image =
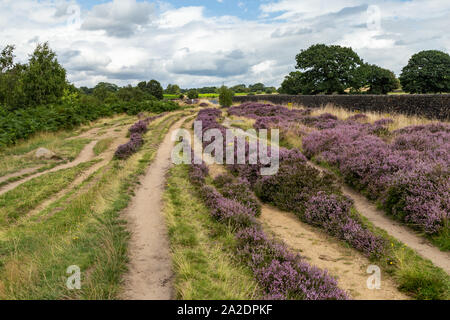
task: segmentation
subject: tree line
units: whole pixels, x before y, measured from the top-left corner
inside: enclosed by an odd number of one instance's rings
[[[285,78],[278,92],[286,94],[305,94],[309,95],[354,93],[385,94],[401,87],[405,92],[414,93],[445,93],[450,92],[450,56],[445,52],[434,50],[422,51],[413,55],[403,70],[398,80],[392,71],[373,64],[366,63],[350,48],[334,45],[316,44],[300,52],[296,57],[296,71],[291,72]]]
[[[63,129],[69,129],[87,122],[121,113],[134,114],[144,111],[156,113],[177,110],[180,106],[170,101],[163,100],[163,89],[159,82],[154,80],[140,82],[136,87],[129,85],[121,88],[113,84],[102,82],[91,89],[84,87],[78,89],[67,81],[65,69],[59,64],[56,54],[52,51],[47,43],[37,45],[26,64],[16,63],[14,59],[14,46],[8,45],[0,53],[0,148],[16,143],[19,139],[25,139],[37,132],[44,131],[55,131]]]

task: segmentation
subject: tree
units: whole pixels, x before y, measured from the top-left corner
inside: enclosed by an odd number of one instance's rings
[[[231,87],[231,90],[236,93],[244,93],[249,91],[246,86],[245,84],[241,84]]]
[[[153,96],[159,100],[162,100],[163,98],[163,89],[161,85],[158,81],[154,80],[150,80],[146,85],[146,91]]]
[[[301,71],[303,80],[302,93],[307,94],[315,94],[322,93],[331,94],[335,92],[344,94],[344,90],[350,87],[355,87],[354,78],[355,72],[363,63],[359,56],[350,48],[343,47],[336,45],[328,46],[324,44],[316,44],[300,52],[296,57],[296,68]]]
[[[404,91],[412,93],[427,93],[450,92],[450,56],[445,52],[434,50],[427,51],[422,51],[413,55],[406,66],[404,67],[400,76],[400,81]]]
[[[195,89],[190,89],[187,93],[187,97],[190,99],[197,99],[199,96],[199,94],[197,90]]]
[[[30,57],[28,66],[27,66],[23,76],[23,90],[26,102],[28,106],[46,105],[44,104],[54,103],[63,96],[67,84],[66,77],[66,71],[59,63],[56,57],[56,53],[51,50],[47,42],[43,44],[38,44],[32,55]]]
[[[279,93],[294,95],[296,95],[302,92],[302,73],[299,71],[295,71],[288,74],[285,78],[281,85],[280,90],[279,88]]]
[[[26,104],[23,89],[23,77],[26,67],[25,65],[14,63],[14,51],[15,47],[13,45],[9,45],[4,48],[0,54],[0,104],[3,104],[10,110],[21,108]]]
[[[264,91],[265,89],[265,85],[262,83],[255,83],[257,84],[249,85],[249,88],[251,92]]]
[[[178,85],[174,84],[175,85],[169,84],[168,83],[167,89],[166,87],[165,93],[170,94],[179,94],[180,92],[180,87]]]
[[[399,82],[395,75],[392,71],[380,67],[375,65],[366,65],[366,72],[365,76],[366,80],[366,83],[370,88],[368,92],[372,94],[386,94],[398,88],[399,88]]]
[[[93,95],[97,98],[102,101],[105,101],[106,98],[112,94],[110,93],[116,93],[119,89],[120,88],[116,85],[111,83],[105,82],[99,82],[93,89]]]
[[[13,53],[15,49],[15,45],[7,45],[2,51],[0,54],[0,73],[5,73],[11,70],[14,66],[14,57],[15,57]]]
[[[219,102],[222,107],[230,107],[232,104],[232,97],[234,96],[234,92],[230,89],[225,86],[221,86],[223,87],[219,88]]]

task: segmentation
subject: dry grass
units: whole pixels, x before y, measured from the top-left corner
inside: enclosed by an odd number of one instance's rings
[[[416,125],[421,125],[440,122],[436,120],[431,120],[424,117],[416,116],[412,116],[400,114],[395,114],[372,112],[363,112],[368,118],[368,122],[372,123],[378,120],[388,118],[393,120],[394,122],[389,126],[389,130],[393,131],[404,127]],[[326,106],[319,108],[313,110],[311,115],[316,116],[325,113],[329,113],[334,115],[343,120],[358,113],[357,112],[349,111],[343,108],[336,106],[332,104],[327,104]]]

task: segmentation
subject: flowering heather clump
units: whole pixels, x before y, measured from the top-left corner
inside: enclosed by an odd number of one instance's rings
[[[401,220],[421,228],[427,233],[432,234],[440,232],[445,227],[449,220],[450,216],[450,171],[443,171],[442,167],[438,166],[434,168],[430,167],[425,169],[398,174],[390,184],[389,187],[383,195],[383,206],[386,211]]]
[[[322,270],[312,266],[306,262],[298,255],[292,253],[282,244],[272,239],[268,239],[267,237],[259,226],[253,226],[239,231],[236,236],[238,243],[239,256],[243,259],[248,261],[254,272],[258,282],[266,293],[266,298],[282,300],[288,299],[323,300],[338,299],[336,300],[348,299],[347,293],[338,288],[336,280],[328,275],[327,271]]]
[[[208,103],[202,102],[204,103],[200,103],[199,106],[202,107],[207,107],[210,105]]]
[[[277,128],[282,129],[288,126],[292,123],[297,122],[305,116],[309,114],[310,110],[291,109],[278,105],[254,103],[251,102],[242,104],[239,106],[231,107],[228,111],[229,115],[248,117],[256,120],[254,127],[257,129],[268,129],[276,126]]]
[[[448,220],[448,199],[450,164],[450,125],[444,124],[433,124],[403,128],[392,133],[392,142],[388,143],[379,137],[373,134],[377,126],[387,125],[390,121],[381,121],[376,124],[352,124],[340,125],[332,129],[313,132],[302,140],[305,153],[308,157],[315,157],[337,167],[348,182],[358,189],[363,191],[372,199],[380,200],[387,212],[408,223],[430,234],[439,233],[445,228]]]
[[[235,182],[228,182],[224,184],[222,188],[220,188],[221,193],[227,198],[234,200],[251,209],[257,216],[261,214],[261,206],[259,202],[254,194],[251,190],[250,184],[247,180],[240,178]]]
[[[384,252],[385,246],[385,241],[380,237],[376,236],[368,230],[363,228],[360,223],[351,217],[350,210],[352,203],[349,198],[339,197],[333,194],[329,195],[322,191],[310,198],[306,206],[304,218],[307,222],[325,229],[327,233],[346,241],[358,250],[368,256],[377,257],[381,257]]]
[[[346,120],[349,121],[364,121],[368,120],[368,116],[364,114],[359,113],[357,114],[356,114],[347,118]]]
[[[211,215],[220,222],[233,225],[237,229],[248,227],[255,223],[254,218],[256,214],[253,209],[245,206],[235,200],[229,199],[223,196],[212,187],[208,186],[203,186],[201,190],[203,198],[207,207],[211,210]]]
[[[141,120],[137,122],[132,126],[129,129],[130,134],[136,133],[141,134],[145,133],[148,129],[147,126],[147,122],[143,120]]]
[[[192,164],[190,167],[189,176],[192,183],[196,185],[203,185],[205,181],[205,178],[208,176],[209,172],[208,168],[204,162],[200,163],[202,164]]]
[[[133,133],[130,138],[130,140],[126,143],[118,147],[115,153],[115,157],[119,159],[123,159],[127,158],[137,151],[143,144],[144,142],[142,136],[139,134]]]
[[[129,128],[130,136],[130,140],[126,143],[118,147],[115,153],[115,157],[119,159],[125,159],[132,155],[133,153],[137,152],[139,148],[143,145],[144,141],[142,136],[148,129],[148,124],[156,119],[162,117],[167,113],[163,113],[158,115],[141,120],[137,122]],[[143,114],[139,115],[143,117]]]
[[[286,162],[280,161],[280,167],[277,174],[270,176],[260,177],[255,184],[254,189],[256,194],[262,201],[270,203],[284,210],[295,212],[301,216],[304,214],[305,206],[310,197],[314,195],[319,191],[326,191],[332,193],[338,191],[334,177],[328,174],[321,175],[318,170],[310,166],[305,161],[288,161]]]

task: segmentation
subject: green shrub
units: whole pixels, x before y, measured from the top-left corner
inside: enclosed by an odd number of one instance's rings
[[[189,90],[187,93],[187,97],[190,99],[197,99],[199,96],[199,94],[197,90],[193,89]]]
[[[226,86],[222,86],[219,90],[219,101],[220,105],[224,107],[228,107],[232,105],[232,98],[234,94],[234,93],[230,88],[229,90]]]
[[[0,148],[13,144],[19,140],[28,138],[35,133],[42,131],[56,131],[64,129],[70,129],[75,127],[103,117],[109,117],[115,114],[124,113],[131,115],[135,115],[141,112],[146,111],[154,113],[159,113],[177,110],[179,108],[178,104],[168,101],[149,100],[140,102],[119,102],[112,104],[101,104],[96,97],[83,95],[77,99],[65,99],[59,104],[55,104],[11,111],[6,110],[4,107],[0,106]]]

